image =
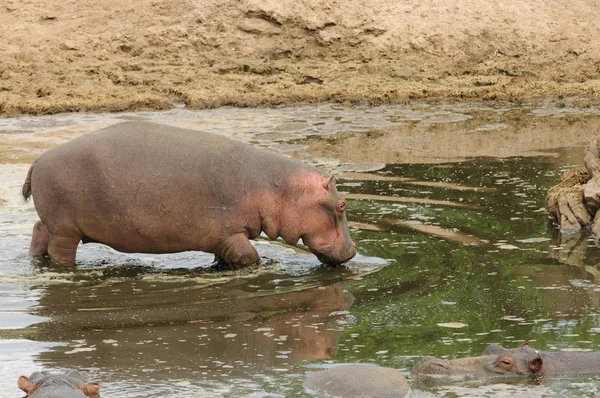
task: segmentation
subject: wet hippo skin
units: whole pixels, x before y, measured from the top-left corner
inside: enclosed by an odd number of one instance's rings
[[[600,352],[547,352],[535,349],[528,344],[524,344],[517,348],[509,349],[493,344],[488,346],[481,356],[447,360],[430,357],[425,357],[415,364],[412,370],[412,375],[422,381],[437,382],[457,381],[467,379],[482,379],[492,377],[540,376],[548,375],[553,376],[580,374],[600,374]]]
[[[345,398],[354,398],[358,397],[369,398],[404,398],[409,396],[411,391],[406,379],[402,373],[396,369],[366,364],[348,364],[337,366],[320,371],[308,373],[303,385],[308,390],[321,396]]]
[[[307,164],[218,135],[144,122],[126,122],[84,135],[43,153],[31,166],[23,188],[24,198],[32,197],[40,219],[34,226],[29,255],[49,255],[55,262],[74,265],[78,243],[96,242],[105,244],[121,252],[166,253],[194,250],[214,253],[218,260],[233,266],[245,266],[259,261],[258,253],[249,241],[263,232],[271,239],[281,238],[293,246],[301,239],[322,262],[336,265],[346,262],[355,255],[356,249],[350,237],[345,214],[346,202],[337,192],[333,178]]]
[[[21,376],[18,381],[18,385],[20,389],[27,393],[27,397],[40,398],[83,398],[90,394],[97,394],[101,388],[96,384],[86,384],[82,375],[77,370],[71,370],[66,372],[58,374],[53,374],[47,371],[35,372],[29,377]]]

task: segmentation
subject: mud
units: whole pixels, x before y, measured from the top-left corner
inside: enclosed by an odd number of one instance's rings
[[[179,103],[194,108],[273,106],[330,102],[361,104],[389,103],[422,100],[543,102],[552,101],[582,105],[598,103],[600,90],[600,33],[594,21],[600,19],[599,9],[583,0],[569,2],[529,0],[526,4],[513,0],[494,5],[479,1],[407,1],[395,4],[384,0],[365,2],[251,0],[246,2],[201,0],[160,3],[150,0],[135,0],[124,5],[115,0],[83,4],[74,0],[20,2],[11,0],[0,6],[0,115],[41,114],[87,110],[120,111],[139,109],[168,109]]]

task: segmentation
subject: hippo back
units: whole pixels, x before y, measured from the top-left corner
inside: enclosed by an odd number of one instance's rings
[[[364,397],[391,398],[403,398],[408,397],[411,391],[405,377],[399,370],[395,369],[364,364],[350,364],[337,366],[321,371],[309,373],[303,385],[308,390],[321,396],[328,396],[344,398]]]

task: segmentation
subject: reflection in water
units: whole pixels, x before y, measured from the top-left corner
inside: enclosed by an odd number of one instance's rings
[[[600,265],[600,259],[592,254],[590,257],[588,254],[588,248],[595,246],[594,238],[585,232],[574,234],[562,234],[558,230],[553,228],[551,233],[552,239],[549,245],[549,255],[561,263],[578,267],[592,267],[595,265]]]
[[[107,397],[242,396],[271,392],[286,396],[308,396],[301,386],[306,366],[319,366],[324,362],[370,362],[407,371],[423,355],[453,358],[479,355],[490,342],[514,347],[527,340],[544,350],[600,350],[600,248],[585,235],[562,237],[548,221],[543,197],[565,169],[581,163],[582,146],[600,130],[597,108],[582,109],[418,104],[355,108],[332,105],[275,109],[228,109],[104,115],[77,114],[0,119],[0,307],[0,350],[8,356],[0,356],[0,389],[16,393],[17,375],[44,368],[74,367],[85,372],[90,380],[99,381]],[[85,245],[79,249],[77,269],[58,269],[43,261],[32,261],[25,256],[36,215],[31,204],[23,204],[18,194],[30,161],[46,148],[113,123],[133,118],[160,122],[223,134],[293,156],[335,172],[339,189],[347,194],[352,234],[360,252],[347,269],[322,268],[314,258],[277,245],[256,242],[264,264],[244,271],[213,274],[205,272],[213,256],[189,252],[163,256],[119,253],[100,245]],[[598,379],[588,378],[542,385],[462,385],[415,392],[415,396],[540,396],[595,395],[600,389]]]
[[[350,281],[344,280],[327,285],[307,288],[291,280],[281,280],[282,275],[264,275],[248,279],[235,279],[223,284],[199,287],[193,282],[122,281],[117,283],[53,285],[46,288],[40,302],[40,314],[50,317],[52,321],[38,325],[39,333],[36,337],[42,340],[67,342],[65,346],[43,353],[39,359],[50,366],[58,367],[106,369],[113,383],[145,382],[155,380],[166,380],[161,388],[176,389],[178,383],[184,382],[185,391],[205,392],[215,388],[214,383],[228,386],[232,379],[244,379],[255,374],[265,375],[275,372],[289,372],[305,360],[333,359],[352,296],[344,289]],[[103,387],[104,395],[111,396],[111,385]]]

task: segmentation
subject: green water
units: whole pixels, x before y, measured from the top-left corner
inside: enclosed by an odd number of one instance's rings
[[[445,189],[414,187],[398,184],[371,182],[352,188],[353,192],[419,197],[458,201],[483,207],[476,210],[454,209],[428,205],[396,204],[374,201],[353,201],[349,207],[354,220],[382,226],[386,230],[376,232],[356,231],[354,235],[363,254],[390,259],[389,266],[350,285],[348,289],[355,299],[350,311],[355,321],[345,326],[339,340],[335,362],[370,362],[403,369],[408,374],[417,357],[428,355],[449,358],[480,355],[491,342],[513,348],[525,342],[544,350],[578,349],[600,351],[600,293],[599,278],[600,250],[589,235],[562,238],[543,210],[545,193],[557,180],[559,173],[554,169],[555,159],[551,162],[539,157],[515,157],[507,159],[476,158],[458,164],[389,166],[377,173],[414,178],[423,181],[440,181],[495,188],[494,192],[458,192]],[[479,386],[429,388],[427,393],[438,396],[494,396],[501,393],[511,396],[556,396],[566,393],[570,396],[596,396],[600,385],[597,377],[567,381],[546,380],[542,387],[526,379],[517,387],[492,388]],[[466,246],[401,227],[388,227],[396,219],[407,220],[413,219],[474,235],[485,242],[480,246]],[[578,243],[586,258],[568,259],[569,250],[563,245],[570,240]],[[565,149],[559,156],[568,157]]]
[[[9,203],[0,209],[0,311],[0,349],[7,359],[0,359],[0,384],[15,397],[16,374],[45,369],[77,368],[103,387],[102,397],[188,396],[263,397],[269,394],[294,397],[311,396],[301,387],[304,373],[318,367],[347,362],[367,362],[401,369],[409,378],[416,396],[595,396],[600,393],[599,377],[535,381],[525,379],[507,384],[477,384],[425,387],[410,378],[410,367],[423,355],[450,358],[479,355],[490,342],[513,348],[526,341],[540,350],[600,350],[600,249],[589,235],[561,236],[544,211],[544,195],[566,169],[582,163],[584,143],[600,130],[597,110],[554,107],[506,108],[418,105],[376,108],[312,107],[275,110],[226,110],[138,114],[137,117],[185,126],[218,126],[218,133],[230,128],[232,136],[286,153],[336,172],[338,190],[350,193],[348,213],[359,254],[344,270],[321,267],[313,256],[293,252],[289,248],[261,242],[256,245],[264,264],[243,271],[215,273],[205,271],[213,257],[195,252],[170,255],[124,255],[95,244],[80,248],[78,269],[56,269],[46,261],[31,260],[24,255],[35,216],[31,207],[6,194]],[[109,124],[122,116],[106,115],[80,120],[75,116],[54,116],[53,130],[76,124]],[[3,192],[18,189],[28,166],[7,164],[2,170]],[[27,135],[15,120],[4,133]],[[21,126],[44,125],[46,119],[30,119]],[[361,179],[343,174],[356,171],[369,175]],[[359,195],[376,195],[393,199],[373,200]]]

